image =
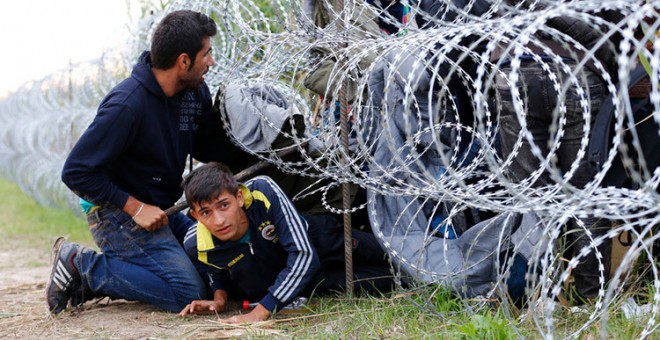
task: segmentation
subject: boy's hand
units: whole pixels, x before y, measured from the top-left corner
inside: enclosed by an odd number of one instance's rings
[[[265,321],[269,319],[271,314],[269,310],[268,310],[259,303],[250,313],[242,315],[238,315],[225,319],[220,320],[225,323],[233,324],[252,323],[258,322]]]
[[[225,309],[225,305],[224,301],[208,300],[196,300],[186,306],[178,315],[183,316],[190,314],[210,314],[222,312]]]

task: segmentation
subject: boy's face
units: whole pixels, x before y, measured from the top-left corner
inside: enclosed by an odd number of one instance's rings
[[[237,241],[244,235],[248,227],[248,221],[247,216],[242,208],[244,204],[243,194],[240,189],[236,196],[226,191],[221,192],[217,197],[205,202],[197,203],[193,203],[190,211],[191,215],[204,225],[214,236],[222,241]]]

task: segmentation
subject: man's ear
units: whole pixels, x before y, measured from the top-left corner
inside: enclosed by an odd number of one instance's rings
[[[176,62],[177,66],[182,69],[187,71],[190,67],[191,66],[191,62],[190,58],[187,53],[183,53],[179,55]]]

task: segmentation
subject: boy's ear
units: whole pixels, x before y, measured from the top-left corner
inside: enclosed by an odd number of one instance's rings
[[[198,216],[196,210],[195,210],[193,205],[191,205],[189,209],[189,213],[195,220],[199,221]]]
[[[241,207],[241,209],[244,205],[244,198],[242,192],[243,191],[239,189],[237,194],[236,195],[237,201],[238,199],[239,207]]]

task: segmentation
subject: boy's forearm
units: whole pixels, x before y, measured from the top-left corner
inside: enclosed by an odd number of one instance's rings
[[[216,302],[220,302],[224,304],[227,300],[228,294],[227,296],[227,292],[221,289],[219,289],[214,292],[213,300]]]

